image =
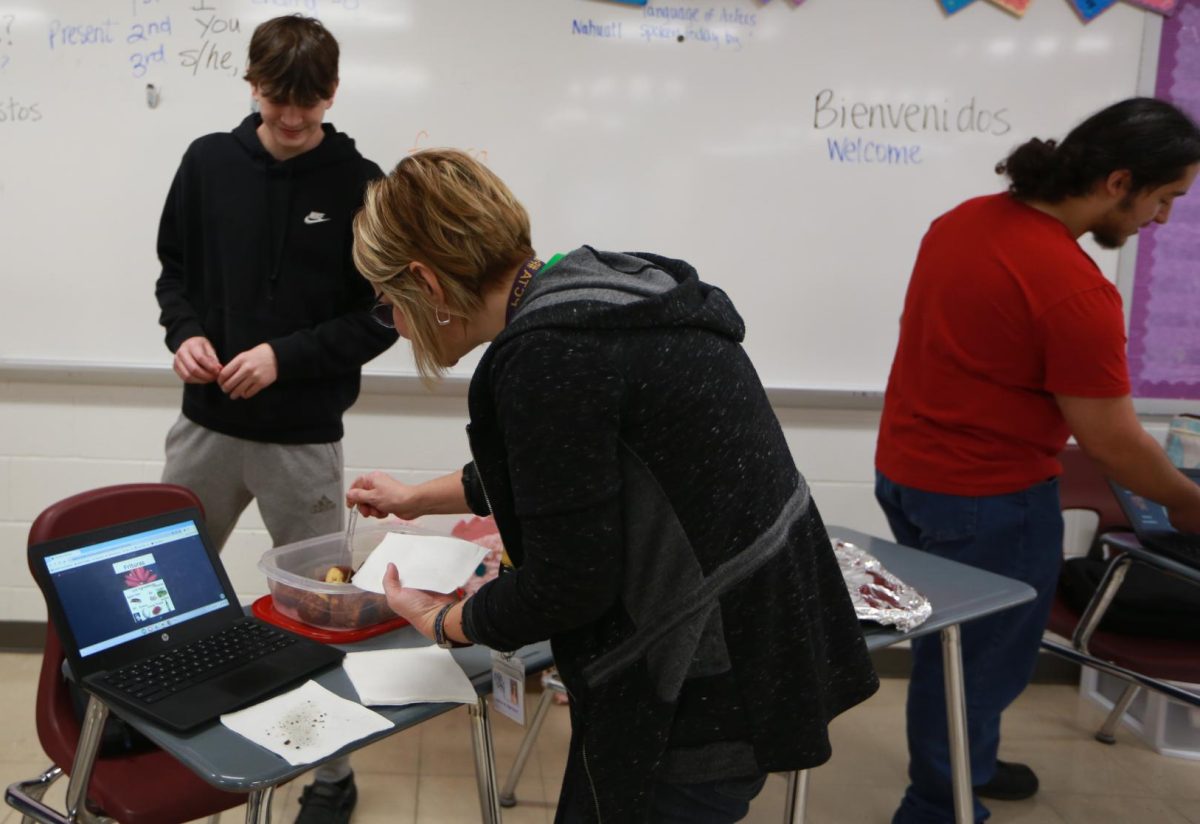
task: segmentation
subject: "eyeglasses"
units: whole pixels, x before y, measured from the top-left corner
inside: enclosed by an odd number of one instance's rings
[[[378,295],[369,310],[369,313],[373,320],[385,328],[395,329],[393,314],[393,305],[385,301],[384,295]]]

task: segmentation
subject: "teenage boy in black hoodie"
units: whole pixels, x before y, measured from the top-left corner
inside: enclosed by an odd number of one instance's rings
[[[351,218],[362,202],[365,184],[383,173],[356,150],[353,139],[322,122],[337,90],[339,47],[319,20],[287,15],[260,24],[251,38],[246,75],[259,109],[230,133],[214,133],[198,139],[187,149],[169,192],[160,223],[157,249],[163,269],[155,287],[167,346],[174,354],[174,370],[185,384],[182,414],[167,436],[163,481],[188,486],[201,498],[213,539],[223,547],[243,509],[255,498],[275,546],[342,529],[343,462],[342,415],[358,397],[361,367],[392,344],[397,336],[369,319],[372,290],[351,262]],[[304,790],[298,824],[348,821],[357,796],[348,757],[318,768],[315,782]]]

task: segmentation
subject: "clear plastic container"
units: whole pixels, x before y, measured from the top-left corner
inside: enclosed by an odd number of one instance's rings
[[[395,614],[387,605],[385,596],[360,589],[351,583],[331,583],[324,580],[331,567],[339,567],[346,574],[357,569],[390,531],[418,534],[434,534],[428,531],[397,521],[367,523],[360,521],[353,532],[352,547],[347,547],[345,532],[322,536],[274,548],[263,554],[257,566],[267,577],[275,610],[287,617],[311,626],[332,631],[345,631],[361,629],[395,618]]]

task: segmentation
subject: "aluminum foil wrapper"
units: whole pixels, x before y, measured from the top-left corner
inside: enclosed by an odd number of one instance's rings
[[[895,627],[904,632],[910,631],[924,622],[931,614],[932,608],[927,598],[886,570],[878,559],[867,551],[852,543],[834,538],[832,544],[852,602],[859,620],[868,620]]]

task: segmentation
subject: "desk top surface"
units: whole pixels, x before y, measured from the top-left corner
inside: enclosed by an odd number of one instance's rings
[[[222,789],[234,792],[247,792],[278,784],[311,770],[316,764],[294,766],[216,722],[189,734],[175,733],[139,718],[121,714],[129,723],[210,783]],[[393,727],[355,742],[332,756],[342,755],[460,706],[453,703],[422,703],[391,707],[370,707],[393,723]],[[483,694],[491,691],[491,668],[490,649],[480,646],[472,646],[451,651],[479,693]],[[429,642],[409,626],[353,644],[340,646],[348,652],[426,646]],[[343,668],[339,666],[316,675],[313,680],[342,697],[357,701],[357,695]],[[528,673],[535,673],[552,666],[553,660],[548,641],[526,647],[518,651]]]
[[[900,641],[937,632],[949,626],[973,620],[1033,600],[1036,592],[1027,584],[843,527],[828,526],[830,536],[853,543],[876,556],[887,570],[916,589],[930,601],[932,613],[924,623],[908,633],[885,627],[867,626],[864,631],[869,649],[877,649],[889,646]]]
[[[1026,584],[928,554],[846,528],[830,526],[830,535],[856,544],[876,555],[888,570],[916,588],[931,601],[933,610],[929,619],[909,634],[878,626],[866,629],[868,647],[876,649],[1000,611],[1034,599],[1034,590]],[[131,724],[215,786],[234,792],[247,792],[283,782],[312,769],[313,764],[295,767],[217,723],[190,734],[177,734],[137,718],[124,716]],[[394,727],[359,741],[334,755],[341,755],[455,708],[456,704],[423,704],[372,708],[394,723]],[[476,646],[452,651],[480,693],[490,692],[490,650]],[[409,627],[344,647],[349,651],[422,646],[429,642]],[[319,674],[314,680],[337,694],[353,700],[357,697],[346,673],[340,667]],[[550,667],[554,663],[547,641],[521,649],[518,653],[531,673]]]
[[[1181,559],[1172,558],[1144,545],[1134,533],[1116,532],[1103,535],[1104,542],[1129,554],[1138,560],[1159,568],[1181,578],[1200,584],[1200,556],[1195,563],[1184,563]]]

